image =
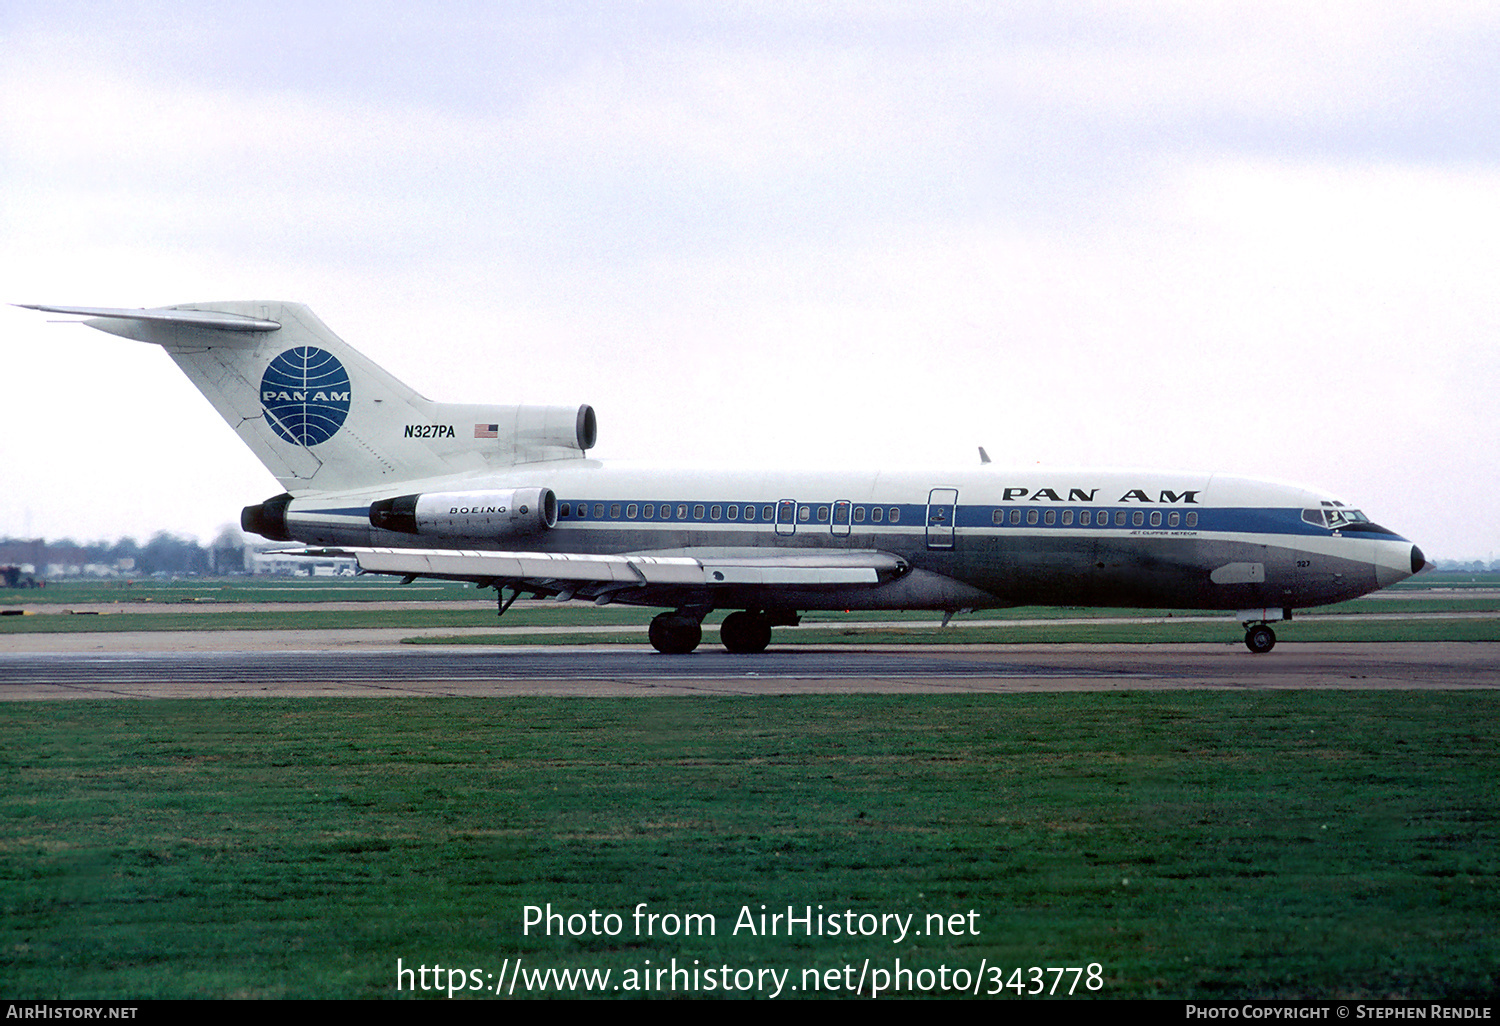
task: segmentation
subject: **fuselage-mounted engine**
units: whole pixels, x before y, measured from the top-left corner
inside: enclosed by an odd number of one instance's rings
[[[410,535],[449,539],[458,538],[491,539],[534,534],[554,528],[559,508],[555,494],[550,488],[519,488],[504,490],[426,493],[380,500],[369,505],[369,520],[373,528]]]

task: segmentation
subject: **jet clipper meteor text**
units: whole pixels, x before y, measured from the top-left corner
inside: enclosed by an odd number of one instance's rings
[[[795,625],[804,610],[926,609],[945,612],[1026,604],[1234,610],[1252,652],[1268,652],[1276,642],[1270,623],[1291,617],[1292,610],[1347,600],[1398,582],[1424,567],[1421,549],[1330,496],[1304,488],[1224,475],[1100,471],[1016,472],[989,465],[961,469],[866,472],[735,472],[608,463],[587,457],[598,431],[592,407],[464,405],[430,402],[343,342],[303,305],[247,300],[140,310],[45,306],[27,308],[84,317],[92,328],[162,346],[281,484],[283,493],[242,511],[245,531],[350,554],[365,572],[470,581],[497,590],[501,614],[522,594],[666,608],[649,626],[651,644],[665,654],[695,650],[706,614],[727,609],[720,637],[731,653],[764,651],[775,625]]]

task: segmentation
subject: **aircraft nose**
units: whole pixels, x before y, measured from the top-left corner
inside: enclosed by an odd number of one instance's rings
[[[1383,588],[1388,587],[1421,571],[1428,564],[1424,555],[1418,546],[1412,544],[1406,551],[1395,545],[1381,546],[1375,559],[1375,574],[1378,587]]]

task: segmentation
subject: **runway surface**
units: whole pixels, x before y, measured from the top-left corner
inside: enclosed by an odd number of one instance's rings
[[[635,696],[735,694],[768,696],[821,693],[959,693],[1150,689],[1493,689],[1500,686],[1500,643],[1284,644],[1268,655],[1254,656],[1237,645],[943,645],[785,647],[749,657],[705,649],[690,656],[662,656],[642,646],[513,646],[491,649],[424,647],[330,650],[328,645],[289,650],[249,644],[244,632],[227,632],[226,646],[214,651],[0,651],[0,700],[282,696]]]

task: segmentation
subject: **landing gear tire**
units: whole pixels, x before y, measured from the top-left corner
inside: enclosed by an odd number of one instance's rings
[[[744,654],[758,653],[765,650],[771,639],[771,625],[765,617],[749,612],[735,612],[726,617],[720,628],[721,641],[729,653]]]
[[[1250,652],[1257,654],[1262,654],[1271,651],[1277,640],[1274,632],[1268,625],[1259,624],[1247,628],[1245,636],[1245,643]]]
[[[665,613],[654,617],[648,629],[648,636],[651,644],[658,652],[671,655],[690,654],[700,644],[702,632],[700,623]]]

